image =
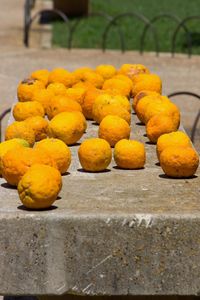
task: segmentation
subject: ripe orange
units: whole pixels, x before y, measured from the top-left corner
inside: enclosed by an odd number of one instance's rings
[[[101,75],[104,79],[105,80],[109,79],[115,75],[117,71],[113,65],[100,65],[96,67],[96,72]]]
[[[116,143],[114,150],[114,159],[118,167],[125,169],[139,169],[144,167],[146,159],[145,148],[143,144],[137,141],[133,140],[122,139]]]
[[[86,71],[88,72],[84,72],[82,80],[87,83],[88,83],[97,88],[101,88],[104,82],[104,78],[99,74],[93,71]]]
[[[70,145],[74,144],[81,138],[84,133],[86,129],[87,125],[85,118],[81,112],[74,111],[72,112],[64,112],[60,113],[53,118],[49,123],[48,133],[49,137],[57,138],[61,140],[68,145]]]
[[[32,209],[42,209],[50,207],[54,202],[57,198],[59,192],[60,192],[62,185],[62,179],[59,171],[52,167],[46,165],[40,164],[36,164],[31,166],[27,172],[23,176],[19,182],[18,187],[18,191],[20,199],[25,207]]]
[[[43,108],[42,104],[36,101],[28,101],[26,102],[20,102],[16,103],[13,109],[13,115],[16,121],[23,121],[30,117],[37,116],[43,117],[45,114],[44,108]]]
[[[14,138],[18,138],[23,139],[27,141],[31,147],[34,145],[35,141],[35,134],[33,130],[25,121],[20,121],[22,122],[15,121],[6,128],[5,136],[5,140],[9,140]]]
[[[160,164],[165,174],[170,177],[175,178],[186,178],[190,177],[194,175],[198,167],[199,163],[199,158],[197,152],[191,147],[170,146],[163,150],[160,156]]]
[[[97,138],[91,138],[82,142],[81,146],[79,148],[78,152],[79,160],[83,169],[87,171],[93,172],[97,172],[102,171],[106,169],[110,163],[112,158],[112,153],[111,148],[108,142],[103,139]]]
[[[174,123],[174,125],[178,130],[178,128],[180,124],[180,112],[178,108],[175,104],[170,101],[158,101],[154,103],[149,103],[149,104],[146,108],[144,115],[144,123],[147,124],[147,123],[151,118],[157,114],[161,114],[160,113],[168,115],[171,117]]]
[[[57,165],[59,171],[63,174],[67,171],[70,165],[71,161],[71,153],[69,147],[62,141],[58,139],[52,138],[48,138],[50,139],[45,139],[36,144],[36,145],[35,149],[39,149],[45,153],[47,153],[53,158]]]
[[[110,114],[114,115],[118,115],[118,116],[123,118],[124,119],[130,124],[131,120],[130,109],[130,104],[127,98],[123,96],[117,95],[115,96],[107,94],[103,94],[95,98],[92,111],[93,119],[98,123],[100,123],[104,117]]]
[[[55,116],[60,113],[63,112],[78,111],[82,112],[82,109],[79,103],[73,100],[67,96],[61,95],[59,95],[52,98],[46,110],[49,121],[50,120]]]
[[[118,79],[124,81],[128,84],[129,84],[130,90],[131,91],[133,87],[133,83],[131,79],[126,75],[122,74],[117,74],[111,78],[116,79]]]
[[[87,90],[87,89],[96,87],[91,83],[88,81],[80,81],[73,85],[73,88],[80,88],[85,89],[86,92]]]
[[[71,73],[68,71],[62,68],[56,68],[51,71],[49,75],[49,83],[62,83],[66,86],[64,87],[70,87],[77,82],[77,81],[73,73]]]
[[[146,125],[146,129],[147,135],[150,141],[154,143],[156,143],[159,137],[164,134],[176,131],[178,129],[171,116],[163,114],[158,114],[156,115],[155,115],[150,119]]]
[[[104,139],[109,143],[111,147],[115,146],[115,145],[119,140],[124,139],[129,139],[131,130],[129,124],[123,119],[115,115],[107,115],[101,122],[99,128],[98,134],[100,138]]]
[[[77,82],[83,80],[84,78],[84,74],[87,72],[93,72],[94,70],[92,68],[88,67],[81,67],[77,69],[72,73],[75,75]]]
[[[43,107],[46,114],[46,110],[51,100],[54,96],[54,94],[51,90],[47,88],[48,89],[44,89],[36,90],[33,94],[32,101],[36,101],[40,103]]]
[[[150,91],[154,91],[160,94],[161,94],[162,90],[162,82],[159,76],[155,74],[147,74],[143,73],[145,74],[140,74],[136,76],[133,77],[133,86],[132,93],[135,98],[135,95],[141,91],[146,90]]]
[[[66,91],[66,96],[77,102],[82,106],[83,104],[84,99],[86,91],[85,88],[68,88]]]
[[[157,143],[156,149],[158,158],[159,159],[162,152],[165,148],[173,146],[188,147],[192,146],[191,143],[190,139],[187,134],[181,131],[177,131],[175,132],[167,133],[162,135],[158,138]]]
[[[48,79],[49,75],[50,72],[46,69],[40,69],[42,70],[37,70],[31,73],[30,78],[38,80],[42,82],[43,82],[44,86],[46,87],[48,83]]]
[[[19,147],[21,148],[17,148],[10,150],[3,156],[2,161],[2,175],[10,185],[17,185],[22,177],[33,164],[41,163],[47,165],[57,168],[55,161],[53,160],[51,156],[47,155],[47,154],[35,149],[24,147]]]
[[[142,91],[138,93],[137,93],[135,97],[134,96],[132,106],[134,111],[136,112],[137,105],[141,99],[147,96],[158,97],[159,97],[160,94],[156,93],[157,92],[147,91]]]
[[[47,138],[48,122],[47,120],[39,116],[34,116],[36,117],[31,117],[25,120],[26,124],[33,129],[35,136],[35,141],[39,141]]]
[[[83,113],[86,119],[92,120],[93,118],[93,105],[95,101],[98,96],[104,93],[103,91],[94,87],[89,87],[91,88],[88,88],[85,94],[85,96],[83,100],[82,107]]]
[[[93,114],[93,119],[99,124],[106,116],[110,115],[114,115],[119,117],[123,119],[129,124],[131,123],[131,115],[127,110],[125,107],[120,104],[107,104],[109,105],[104,105],[100,111],[99,109],[99,112],[97,116]]]
[[[15,149],[19,147],[30,147],[29,143],[26,141],[22,139],[17,138],[13,138],[15,139],[8,140],[0,143],[0,176],[2,172],[1,169],[2,169],[2,165],[1,167],[2,162],[1,162],[4,155],[10,150]]]
[[[56,96],[59,95],[66,95],[66,93],[67,89],[63,83],[57,82],[53,82],[55,83],[51,83],[48,85],[46,90]]]
[[[132,79],[139,74],[148,73],[146,74],[150,73],[149,69],[145,66],[141,64],[123,64],[120,68],[118,72],[119,74],[123,74],[127,76]]]
[[[41,81],[29,78],[28,79],[24,79],[18,86],[17,91],[18,100],[22,102],[31,101],[32,101],[33,95],[36,90],[40,90],[45,88],[44,83]]]
[[[168,100],[158,94],[154,95],[149,95],[142,98],[140,100],[135,108],[135,111],[139,120],[143,123],[145,122],[145,113],[147,108],[150,103],[155,103],[163,101],[168,101]]]
[[[116,96],[116,94],[128,97],[130,96],[131,89],[129,83],[121,79],[116,78],[113,78],[106,80],[103,85],[102,89],[109,93],[114,93]]]

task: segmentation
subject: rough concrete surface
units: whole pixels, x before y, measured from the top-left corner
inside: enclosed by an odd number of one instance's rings
[[[0,294],[19,295],[61,295],[66,293],[80,295],[199,295],[200,289],[200,218],[199,202],[200,189],[199,170],[195,177],[190,179],[170,179],[166,178],[157,162],[155,146],[148,143],[143,126],[135,125],[138,121],[133,114],[132,131],[132,138],[136,139],[145,143],[147,154],[146,168],[139,170],[121,170],[116,168],[114,161],[106,172],[96,173],[83,172],[77,158],[78,144],[71,147],[73,159],[69,171],[63,178],[63,188],[58,199],[49,211],[29,211],[24,209],[19,200],[16,189],[10,188],[2,178],[0,182],[0,279]],[[98,126],[89,121],[89,127],[84,138],[97,135]]]

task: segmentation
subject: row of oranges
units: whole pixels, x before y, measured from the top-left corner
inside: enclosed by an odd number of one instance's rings
[[[112,65],[101,65],[94,70],[86,67],[77,69],[73,73],[63,69],[45,70],[39,70],[30,74],[29,78],[20,83],[17,90],[18,100],[13,109],[13,115],[16,121],[7,127],[5,135],[6,141],[0,144],[0,171],[9,184],[17,185],[20,197],[25,206],[32,208],[42,208],[50,206],[56,198],[62,186],[61,174],[67,171],[71,162],[71,154],[67,145],[73,145],[82,137],[87,128],[86,119],[92,119],[99,125],[98,138],[84,140],[78,151],[79,159],[84,170],[94,172],[104,170],[110,163],[112,156],[111,147],[115,147],[114,152],[114,159],[119,167],[129,169],[135,169],[143,167],[145,163],[145,149],[142,143],[130,140],[131,107],[129,99],[133,97],[132,105],[140,120],[146,124],[147,135],[152,142],[157,142],[157,151],[161,166],[166,174],[173,177],[186,177],[194,174],[198,165],[198,156],[196,152],[191,146],[189,139],[185,134],[177,131],[180,121],[180,113],[177,107],[165,96],[161,96],[162,86],[161,80],[158,75],[153,74],[143,65],[124,64],[118,71]],[[173,146],[172,151],[164,155],[165,149]],[[182,153],[189,157],[188,161],[183,157]],[[184,151],[180,150],[177,146],[183,147]],[[36,144],[33,149],[26,146],[32,146]],[[187,143],[180,143],[187,139]]]

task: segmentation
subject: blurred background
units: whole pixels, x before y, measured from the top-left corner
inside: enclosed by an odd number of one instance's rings
[[[50,22],[54,20],[52,27],[52,45],[62,47],[89,48],[101,48],[104,46],[109,49],[136,50],[141,50],[141,39],[143,39],[144,45],[142,45],[145,51],[151,51],[170,52],[173,50],[179,53],[186,53],[192,49],[192,53],[196,54],[200,54],[200,33],[198,29],[200,21],[200,14],[198,17],[199,0],[194,0],[190,1],[184,0],[168,0],[170,1],[149,0],[109,0],[105,1],[99,0],[77,0],[73,1],[67,0],[44,0],[46,7],[56,10],[51,14],[44,10],[38,21],[42,24]],[[27,7],[26,12],[27,21],[31,12],[37,4],[39,8],[41,0],[26,0]],[[58,11],[65,13],[67,26],[63,26],[63,15],[58,15]],[[173,40],[175,43],[175,49],[173,49]],[[105,46],[103,43],[105,38]]]

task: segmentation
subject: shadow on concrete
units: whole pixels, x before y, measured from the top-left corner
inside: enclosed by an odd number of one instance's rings
[[[80,146],[82,144],[78,142],[70,145],[67,146],[69,147]]]
[[[101,173],[107,173],[111,171],[110,169],[106,169],[101,171],[94,172],[90,171],[87,171],[82,168],[77,169],[78,172],[85,173],[90,173],[88,174],[92,173],[90,174]]]
[[[146,125],[140,122],[137,122],[136,125],[139,126],[144,126]]]
[[[32,211],[30,212],[37,211],[45,211],[54,210],[58,208],[57,206],[53,205],[48,208],[38,209],[32,209],[28,208],[23,205],[21,205],[17,207],[19,210],[28,211]]]
[[[66,176],[70,175],[70,172],[66,172],[62,174],[62,176]]]
[[[170,177],[165,174],[160,174],[159,177],[163,179],[179,180],[187,180],[185,181],[197,178],[199,177],[196,175],[190,176],[192,177],[180,178],[176,178]]]
[[[146,168],[143,168],[145,167],[132,169],[128,168],[121,168],[117,166],[113,166],[113,169],[122,170],[123,172],[123,170],[127,171],[128,170],[132,171],[137,170],[142,170]]]
[[[3,184],[2,182],[1,187],[8,189],[15,189],[16,191],[17,187],[15,186],[13,186],[9,184],[6,182],[4,183]]]

